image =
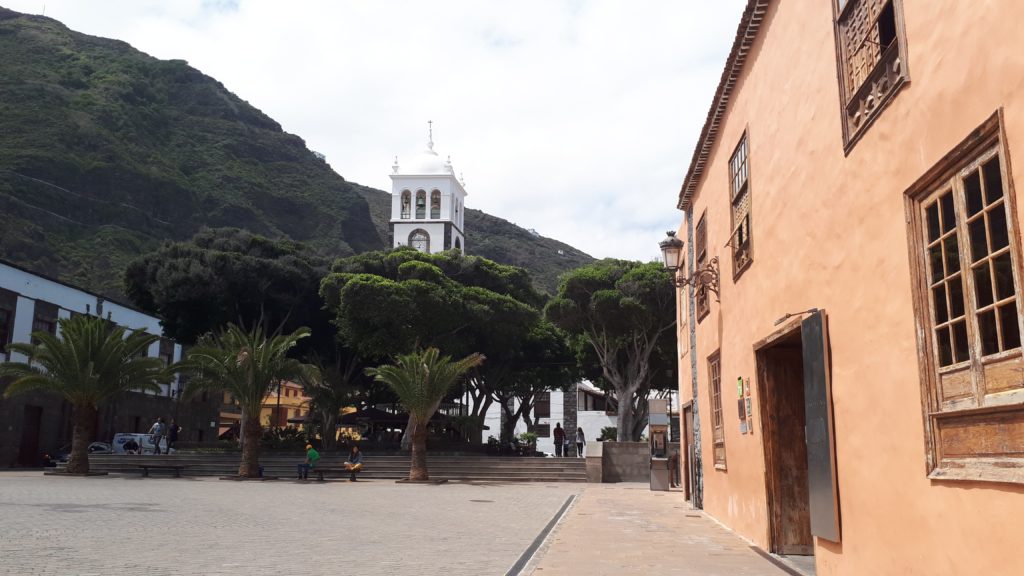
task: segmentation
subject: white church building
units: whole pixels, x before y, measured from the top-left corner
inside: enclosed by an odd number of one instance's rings
[[[432,125],[426,148],[411,160],[400,165],[397,156],[392,169],[392,214],[390,226],[393,247],[410,246],[427,253],[435,253],[452,249],[465,250],[464,219],[464,205],[467,194],[463,184],[456,176],[450,158],[443,161],[434,149]]]

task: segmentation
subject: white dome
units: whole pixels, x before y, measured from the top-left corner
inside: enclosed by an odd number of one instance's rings
[[[438,155],[430,146],[418,154],[410,161],[401,165],[401,174],[414,175],[452,174],[453,172],[450,164],[441,159]]]

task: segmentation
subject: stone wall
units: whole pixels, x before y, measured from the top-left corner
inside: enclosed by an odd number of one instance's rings
[[[602,442],[602,481],[606,483],[623,482],[648,482],[650,477],[650,448],[648,442]]]

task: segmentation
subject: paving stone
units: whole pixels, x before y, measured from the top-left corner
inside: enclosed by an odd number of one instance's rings
[[[304,483],[287,481],[239,483],[205,479],[118,477],[77,478],[43,477],[41,473],[0,473],[0,576],[42,575],[175,576],[196,574],[229,576],[354,574],[369,575],[502,575],[510,568],[567,499],[586,485],[492,484],[399,485],[391,481]]]
[[[690,510],[681,492],[651,492],[647,484],[590,484],[555,528],[523,573],[535,576],[585,575],[590,576],[617,576],[629,574],[716,576],[786,576],[784,572],[751,550],[749,544],[698,511]]]

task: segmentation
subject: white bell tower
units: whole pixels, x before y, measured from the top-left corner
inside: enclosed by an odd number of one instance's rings
[[[425,252],[434,253],[457,248],[465,253],[464,218],[464,204],[467,194],[462,183],[456,177],[450,159],[443,161],[434,150],[431,120],[428,124],[428,140],[426,148],[409,163],[400,165],[396,156],[392,174],[392,212],[390,227],[393,247],[408,245]]]

